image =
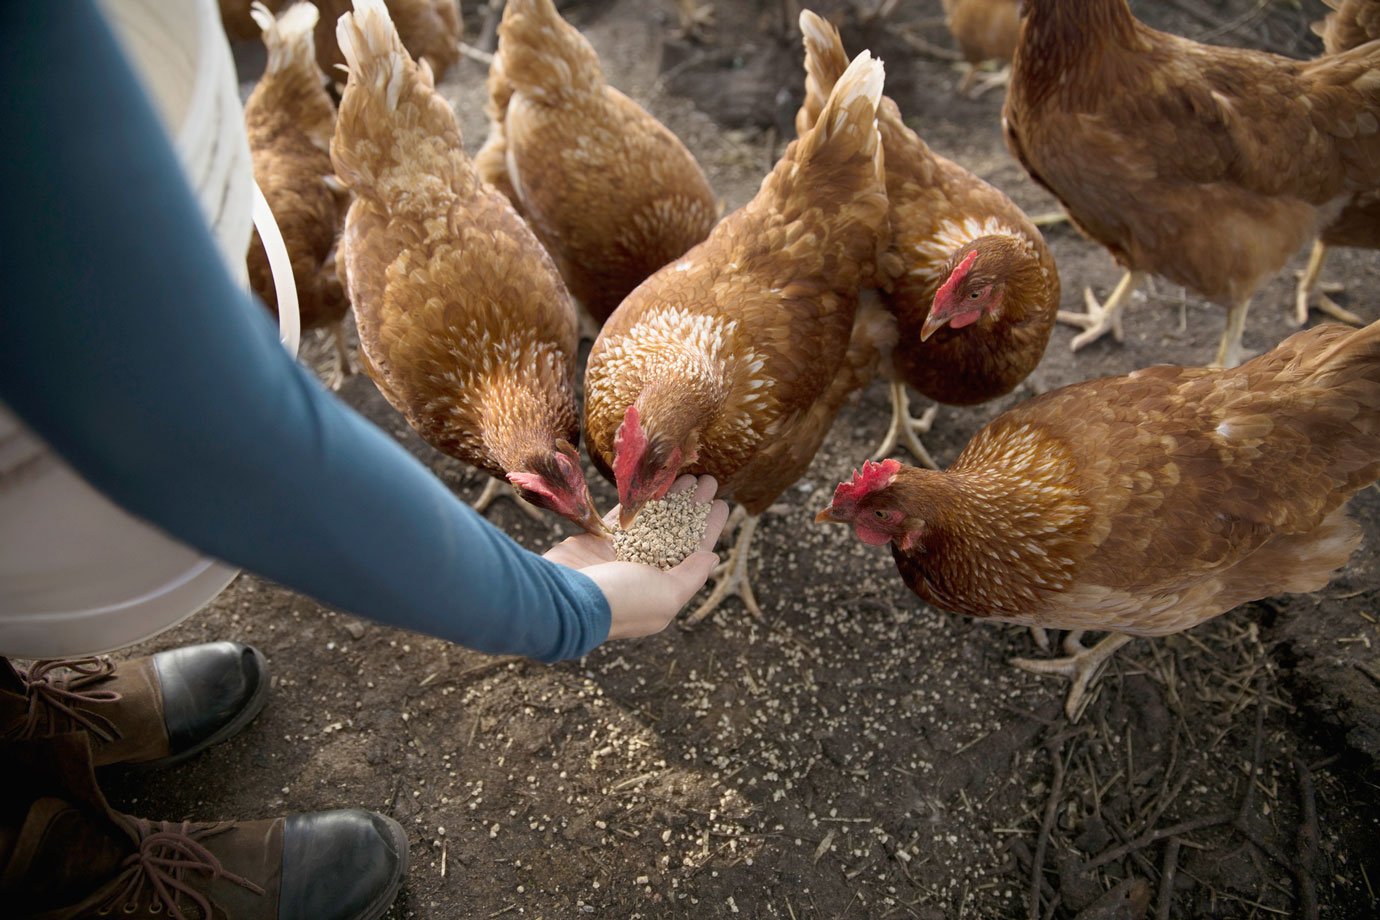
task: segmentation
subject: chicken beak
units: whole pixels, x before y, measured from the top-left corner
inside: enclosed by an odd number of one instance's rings
[[[595,509],[592,502],[587,502],[585,516],[577,523],[587,532],[593,535],[603,537],[609,534],[608,528]]]
[[[646,502],[646,500],[629,504],[621,505],[619,512],[619,525],[622,530],[626,530],[630,528],[634,522],[637,516]]]
[[[816,523],[847,523],[842,519],[835,516],[833,504],[818,513],[814,519]]]
[[[920,338],[921,342],[925,342],[936,332],[948,323],[951,318],[950,316],[938,316],[932,311],[923,325],[920,334]]]

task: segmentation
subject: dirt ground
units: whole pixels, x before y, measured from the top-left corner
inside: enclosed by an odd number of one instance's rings
[[[1330,919],[1380,916],[1380,609],[1380,490],[1367,490],[1352,505],[1368,539],[1326,591],[1251,604],[1186,634],[1128,645],[1111,664],[1082,720],[1071,725],[1062,714],[1063,684],[1010,668],[1008,658],[1038,654],[1027,631],[981,624],[927,608],[901,584],[888,554],[811,518],[881,436],[889,416],[885,385],[876,382],[841,417],[809,472],[762,520],[751,565],[766,620],[754,621],[732,600],[700,627],[603,647],[582,661],[552,666],[494,658],[338,614],[263,580],[243,575],[209,608],[143,650],[229,637],[259,645],[275,670],[273,703],[240,737],[171,772],[118,777],[107,787],[118,808],[162,818],[246,817],[342,806],[378,809],[402,821],[411,836],[411,872],[390,918],[598,917],[965,918],[1304,917],[1311,898]],[[722,3],[705,45],[673,40],[673,2],[562,3],[599,52],[611,81],[644,104],[686,140],[731,208],[749,199],[787,134],[802,82],[798,37],[784,32],[780,3]],[[851,7],[844,38],[853,52],[869,45],[888,65],[887,90],[933,147],[1003,188],[1033,214],[1057,207],[1006,154],[999,132],[1000,93],[961,100],[938,0],[927,0],[871,21]],[[1071,327],[1059,326],[1042,365],[1015,395],[973,410],[943,409],[927,444],[945,464],[990,417],[1037,391],[1159,362],[1200,364],[1212,359],[1225,312],[1160,281],[1127,312],[1125,344],[1103,341],[1071,355]],[[1309,57],[1319,48],[1305,25],[1324,11],[1320,1],[1143,0],[1132,5],[1150,24],[1186,35]],[[481,478],[421,443],[364,378],[354,377],[340,396],[409,447],[463,498],[477,497]],[[1049,229],[1068,309],[1080,307],[1084,285],[1105,295],[1121,274],[1105,251],[1064,225]],[[1262,352],[1289,333],[1294,277],[1287,271],[1257,294],[1244,344]],[[1371,252],[1333,251],[1326,276],[1347,283],[1339,301],[1375,320],[1380,263]],[[474,149],[483,138],[483,67],[465,60],[443,82]],[[498,503],[489,517],[532,549],[545,549],[568,531]],[[485,11],[465,0],[469,39],[476,40]],[[614,491],[590,468],[597,499],[611,506]],[[246,79],[262,56],[240,49]]]

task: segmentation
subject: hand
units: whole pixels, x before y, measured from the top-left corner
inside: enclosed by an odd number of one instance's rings
[[[706,531],[698,549],[675,567],[665,571],[645,564],[616,561],[612,539],[586,534],[569,537],[544,554],[547,559],[578,570],[596,582],[608,601],[612,616],[608,639],[631,638],[655,634],[663,630],[705,583],[719,560],[713,549],[727,520],[728,510],[725,501],[712,501],[706,524]],[[679,478],[668,492],[692,490],[697,501],[710,501],[718,489],[714,477],[685,475]],[[619,507],[615,507],[604,518],[612,528],[618,520]]]

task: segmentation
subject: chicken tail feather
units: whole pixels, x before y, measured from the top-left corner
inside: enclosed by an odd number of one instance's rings
[[[262,37],[268,53],[265,74],[274,74],[295,66],[305,66],[315,71],[317,67],[315,49],[314,32],[319,16],[317,6],[307,2],[296,3],[275,20],[273,13],[262,2],[256,2],[251,5],[250,14],[262,31]]]
[[[341,15],[336,32],[349,72],[330,152],[337,176],[357,195],[366,195],[385,203],[390,210],[403,209],[432,213],[436,206],[435,195],[463,195],[472,192],[479,182],[464,152],[458,123],[448,103],[435,90],[429,66],[415,63],[403,46],[383,0],[354,0],[354,11]],[[434,180],[423,184],[426,194],[418,194],[420,175]]]
[[[880,172],[880,142],[876,124],[876,117],[883,90],[884,68],[881,61],[873,59],[869,51],[864,50],[856,57],[836,83],[815,124],[801,139],[801,147],[797,155],[802,164],[821,158],[843,160],[859,154],[876,158]]]
[[[552,0],[508,0],[499,32],[500,40],[498,55],[502,60],[502,72],[515,89],[533,100],[552,105],[581,94],[593,92],[603,94],[604,79],[597,55],[583,35],[560,16]]]
[[[836,27],[822,17],[809,10],[802,10],[799,22],[804,42],[806,75],[805,100],[796,117],[796,133],[801,136],[814,125],[823,109],[834,86],[846,70],[849,64],[840,35]]]

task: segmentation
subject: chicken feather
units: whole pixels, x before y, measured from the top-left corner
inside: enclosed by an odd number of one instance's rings
[[[303,330],[333,326],[337,345],[337,370],[331,381],[334,386],[350,371],[348,352],[344,350],[342,325],[350,304],[336,268],[336,245],[350,197],[334,178],[329,149],[336,116],[335,106],[324,89],[324,78],[316,63],[313,32],[319,12],[309,3],[298,3],[285,10],[276,21],[267,7],[256,3],[251,13],[261,29],[268,54],[265,72],[245,103],[245,120],[255,179],[263,193],[284,240],[291,263]],[[272,311],[277,311],[277,292],[267,254],[256,230],[246,258],[252,288]]]
[[[935,154],[905,122],[892,99],[883,97],[878,110],[878,125],[885,157],[892,244],[881,260],[878,281],[882,298],[898,324],[898,342],[885,369],[897,385],[910,385],[926,397],[952,405],[974,405],[1007,394],[1029,375],[1040,361],[1051,334],[1060,298],[1059,276],[1052,256],[1040,232],[1010,198],[953,161]],[[822,18],[806,10],[800,15],[806,53],[806,95],[795,120],[798,132],[813,125],[832,87],[848,63],[838,31]],[[953,279],[941,303],[935,296]],[[971,320],[957,328],[949,326],[955,320]]]
[[[859,291],[887,242],[885,179],[875,117],[883,80],[882,66],[863,51],[838,82],[816,125],[788,147],[751,202],[724,219],[706,240],[641,284],[609,319],[591,351],[586,378],[586,426],[592,460],[617,485],[625,518],[665,491],[678,472],[708,473],[753,516],[745,525],[727,568],[735,579],[744,580],[747,545],[757,516],[806,470],[844,400],[873,376],[880,350],[890,344],[891,326],[880,306],[858,309]],[[700,618],[725,595],[723,581],[691,620]],[[743,586],[744,602],[753,610],[750,590]]]
[[[355,11],[339,21],[340,41],[350,72],[331,152],[339,176],[357,195],[347,216],[341,254],[355,306],[365,367],[385,397],[430,444],[499,478],[511,481],[522,496],[596,533],[604,530],[590,499],[574,444],[579,439],[574,377],[577,338],[574,308],[552,261],[505,198],[479,178],[464,151],[455,115],[433,86],[429,67],[414,63],[400,42],[381,0],[355,0]]]
[[[500,29],[500,41],[489,78],[491,131],[476,160],[485,179],[507,192],[557,261],[571,292],[601,324],[633,288],[655,271],[703,240],[717,219],[718,205],[703,171],[678,138],[636,103],[606,83],[598,58],[586,39],[560,17],[551,0],[508,0]]]
[[[1108,250],[1127,271],[1157,273],[1235,311],[1232,320],[1239,327],[1249,296],[1340,210],[1350,194],[1380,186],[1380,45],[1370,45],[1308,63],[1262,52],[1204,45],[1153,30],[1134,20],[1124,0],[1030,0],[1003,116],[1008,146],[1034,179],[1059,198],[1077,227]],[[1218,359],[1233,352],[1229,334]]]
[[[1344,513],[1347,500],[1380,477],[1380,322],[1359,331],[1329,324],[1296,334],[1268,353],[1229,371],[1163,366],[1068,386],[1019,405],[981,429],[946,473],[871,463],[838,490],[819,520],[849,523],[866,543],[889,543],[902,580],[921,598],[943,609],[1000,622],[1115,633],[1094,651],[1080,650],[1063,662],[1017,662],[1032,670],[1064,673],[1076,679],[1067,707],[1072,716],[1095,667],[1129,636],[1160,636],[1189,628],[1245,603],[1281,593],[1302,593],[1321,589],[1359,546],[1360,528]]]

